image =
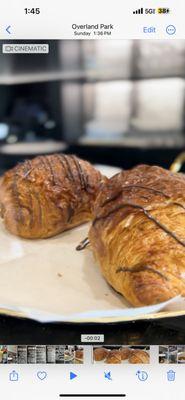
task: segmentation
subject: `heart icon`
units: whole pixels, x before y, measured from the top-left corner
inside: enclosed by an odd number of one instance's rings
[[[47,373],[44,371],[38,371],[37,373],[37,377],[41,380],[43,380],[47,378]]]

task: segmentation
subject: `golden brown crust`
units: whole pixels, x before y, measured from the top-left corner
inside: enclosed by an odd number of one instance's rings
[[[80,360],[84,359],[83,358],[83,350],[79,350],[79,349],[75,351],[75,358],[79,359]]]
[[[146,351],[140,350],[134,350],[132,351],[131,352],[129,358],[129,363],[134,364],[148,364],[150,363],[150,359],[149,355]]]
[[[120,351],[122,361],[125,360],[127,360],[129,358],[131,351],[129,348],[120,348],[119,352]]]
[[[120,364],[122,360],[121,358],[121,354],[119,350],[111,350],[108,354],[108,355],[105,362],[107,363],[105,364]]]
[[[93,223],[89,233],[89,237],[93,252],[101,268],[103,274],[111,286],[125,297],[133,306],[140,306],[153,304],[165,301],[179,294],[185,295],[185,177],[181,174],[176,174],[155,166],[141,165],[130,170],[119,173],[105,183],[95,202]]]
[[[95,361],[102,361],[106,358],[108,354],[108,350],[105,348],[97,348],[93,350],[93,357]]]
[[[27,160],[5,173],[1,180],[0,189],[1,217],[3,217],[6,228],[13,234],[26,238],[46,238],[60,233],[65,230],[85,222],[91,219],[92,207],[98,189],[102,178],[100,173],[89,163],[71,155],[60,155],[56,154],[54,155],[37,157],[31,160]]]

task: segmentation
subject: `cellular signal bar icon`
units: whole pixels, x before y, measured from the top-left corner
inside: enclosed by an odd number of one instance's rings
[[[143,8],[139,8],[141,9],[138,9],[134,11],[133,10],[133,14],[143,14]]]

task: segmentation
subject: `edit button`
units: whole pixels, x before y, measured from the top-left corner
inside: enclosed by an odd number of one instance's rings
[[[150,27],[145,27],[147,26],[143,27],[143,33],[156,33],[156,28],[152,26]]]

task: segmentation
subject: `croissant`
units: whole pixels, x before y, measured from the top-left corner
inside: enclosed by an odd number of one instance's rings
[[[149,354],[145,351],[141,350],[135,350],[131,351],[129,359],[129,363],[134,364],[149,364],[150,360]]]
[[[75,352],[75,358],[81,360],[83,360],[83,353],[84,355],[83,350],[77,349]]]
[[[105,361],[106,364],[120,364],[122,360],[120,351],[118,350],[111,350],[108,354],[108,355]]]
[[[131,353],[131,352],[130,348],[120,348],[119,352],[120,351],[122,361],[125,360],[127,360],[129,357]]]
[[[100,361],[104,360],[107,356],[109,352],[108,349],[101,347],[103,348],[97,348],[93,350],[93,357],[95,361]]]
[[[95,169],[91,164],[72,155],[60,155],[56,154],[48,156],[39,156],[31,160],[27,160],[5,173],[1,179],[0,188],[0,194],[1,216],[3,219],[6,227],[11,233],[21,237],[30,239],[51,237],[73,227],[83,223],[91,219],[92,215],[92,206],[94,201],[102,179],[100,172]]]
[[[184,175],[171,172],[156,166],[139,165],[131,170],[123,171],[110,179],[102,188],[96,199],[94,206],[93,220],[89,235],[92,250],[104,276],[110,285],[134,306],[150,305],[169,300],[177,295],[185,296],[185,179]]]

